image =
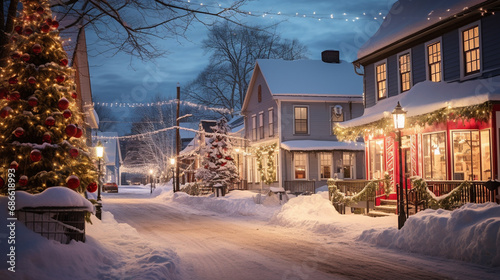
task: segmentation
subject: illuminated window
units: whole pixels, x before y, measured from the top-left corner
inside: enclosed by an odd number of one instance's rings
[[[400,91],[403,92],[408,91],[411,87],[410,77],[411,75],[410,59],[410,55],[411,54],[407,53],[400,56],[399,57],[399,65],[400,85]]]
[[[425,179],[442,180],[446,180],[447,169],[446,156],[446,136],[445,132],[438,132],[440,133],[435,133],[423,135],[423,171]]]
[[[294,161],[295,179],[306,179],[306,154],[304,153],[295,153],[294,156]]]
[[[427,46],[428,54],[428,58],[429,76],[430,80],[434,82],[440,82],[441,80],[441,49],[440,42],[436,42]]]
[[[353,178],[354,163],[355,159],[355,154],[350,152],[343,152],[343,162],[342,160],[343,168],[343,178]]]
[[[476,26],[466,30],[462,32],[463,42],[463,47],[464,65],[465,75],[476,73],[480,71],[480,65],[479,32],[479,28],[480,27]]]
[[[373,140],[369,141],[369,173],[370,179],[379,179],[383,178],[384,172],[384,139]]]
[[[489,130],[485,130],[483,131],[461,131],[452,133],[453,141],[453,179],[458,180],[486,180],[491,179],[491,158],[490,143]]]
[[[273,112],[274,110],[272,108],[268,110],[269,118],[268,123],[269,121],[269,137],[274,136],[274,116]]]
[[[331,171],[332,173],[332,154],[330,153],[320,153],[320,177],[321,179],[325,179],[332,178],[331,175],[332,177]]]
[[[376,74],[377,84],[378,100],[383,99],[387,97],[387,82],[386,84],[387,78],[386,67],[386,63],[382,63],[382,64],[376,66]]]
[[[294,108],[294,116],[295,130],[295,134],[307,134],[308,132],[308,108],[306,107],[297,106],[295,107]]]
[[[252,117],[252,140],[257,140],[257,128],[256,117],[254,114]]]

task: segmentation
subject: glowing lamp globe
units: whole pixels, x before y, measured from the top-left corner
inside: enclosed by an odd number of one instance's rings
[[[37,162],[41,160],[42,159],[42,155],[40,151],[41,150],[35,149],[33,150],[32,150],[30,154],[30,158],[33,162]]]
[[[406,111],[403,110],[398,100],[398,103],[392,113],[394,122],[394,125],[395,129],[399,130],[404,129],[405,125],[405,123]]]
[[[80,183],[80,182],[79,178],[75,175],[70,175],[66,180],[66,185],[68,188],[75,189],[79,187]]]

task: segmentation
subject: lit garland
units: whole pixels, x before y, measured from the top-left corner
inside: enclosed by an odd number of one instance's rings
[[[97,102],[89,104],[87,103],[84,104],[85,107],[93,107],[97,106],[113,108],[114,107],[120,108],[123,107],[133,108],[140,107],[167,106],[166,105],[177,105],[177,99],[173,99],[171,100],[154,102],[142,103],[131,103],[109,102]],[[188,101],[180,101],[179,103],[182,105],[194,108],[199,110],[212,111],[224,114],[230,114],[234,112],[232,109],[212,107],[207,106],[198,104]]]
[[[440,197],[436,197],[433,192],[429,190],[426,182],[423,178],[419,177],[411,177],[412,186],[412,190],[416,191],[424,201],[427,207],[433,209],[441,209],[450,210],[457,207],[461,206],[461,194],[468,191],[472,185],[471,186],[471,182],[467,181],[462,182],[459,186],[455,188],[450,192]]]
[[[164,128],[157,130],[144,133],[124,136],[92,136],[96,139],[102,139],[106,140],[117,139],[136,139],[140,140],[153,135],[175,129],[179,128],[177,129],[193,132],[207,136],[217,135],[222,136],[236,140],[248,140],[246,139],[241,137],[233,136],[217,133],[211,133],[199,130],[191,129],[183,127],[177,126],[172,126],[170,127]]]
[[[276,170],[274,160],[274,153],[278,143],[274,143],[266,146],[260,146],[255,149],[255,153],[257,162],[257,168],[261,175],[261,180],[268,185],[273,183],[275,180]],[[263,154],[267,153],[267,167],[264,173],[263,158]]]
[[[492,103],[489,101],[480,104],[457,108],[445,107],[429,113],[417,116],[407,118],[407,128],[410,129],[423,127],[445,122],[472,119],[479,121],[486,122],[490,121],[491,115]],[[359,137],[370,135],[386,134],[394,131],[393,124],[393,120],[390,118],[383,118],[377,121],[363,125],[352,127],[341,127],[341,124],[337,123],[333,130],[338,140],[346,142],[350,141],[354,141]]]
[[[329,189],[330,199],[333,204],[343,204],[347,206],[354,204],[367,199],[368,195],[375,194],[379,186],[379,180],[373,180],[368,183],[360,192],[352,196],[347,196],[343,193],[339,191],[336,185],[336,180],[331,178],[327,180],[327,184]],[[387,184],[387,180],[383,183]]]

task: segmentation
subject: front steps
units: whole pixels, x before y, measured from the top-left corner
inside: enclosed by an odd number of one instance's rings
[[[381,204],[380,206],[375,206],[373,211],[372,209],[368,214],[368,216],[375,217],[383,217],[387,216],[396,215],[397,211],[397,200],[389,199],[382,199],[380,200]]]

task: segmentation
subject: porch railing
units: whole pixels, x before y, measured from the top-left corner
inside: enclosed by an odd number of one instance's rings
[[[314,194],[315,192],[315,181],[303,181],[298,180],[294,181],[284,181],[284,187],[285,191],[290,191],[290,193],[297,194],[310,193]]]
[[[339,192],[343,193],[346,197],[351,197],[363,191],[367,185],[371,182],[378,184],[378,187],[375,188],[375,191],[370,191],[366,192],[364,196],[364,200],[366,204],[365,208],[368,210],[365,212],[369,213],[369,209],[374,207],[376,198],[381,195],[385,194],[384,185],[384,180],[336,180],[335,185]],[[345,214],[345,207],[347,206],[345,203],[333,202],[333,204],[337,211],[341,214]],[[332,201],[332,189],[329,188],[329,200]]]
[[[243,180],[243,179],[238,183],[232,184],[232,187],[231,185],[230,190],[248,190],[248,184],[247,180]]]

